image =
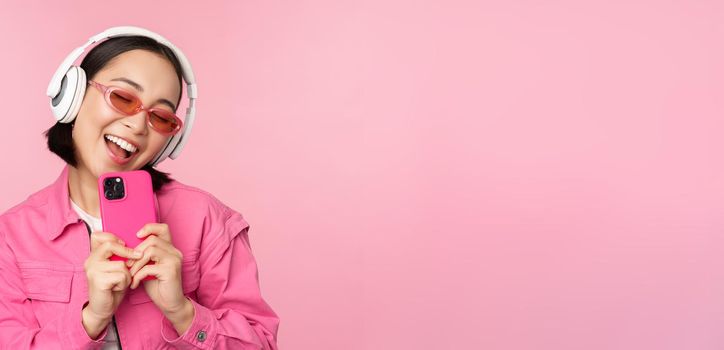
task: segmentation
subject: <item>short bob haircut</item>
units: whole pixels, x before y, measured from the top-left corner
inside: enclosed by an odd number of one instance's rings
[[[138,49],[153,52],[168,60],[173,66],[177,74],[179,83],[182,91],[182,68],[180,62],[171,49],[150,38],[142,36],[124,36],[109,39],[99,44],[89,51],[79,66],[86,72],[87,80],[92,80],[97,73],[112,61],[116,57],[125,52]],[[73,123],[57,123],[44,133],[47,139],[48,149],[73,167],[78,166],[72,136]],[[161,172],[146,164],[141,169],[147,171],[151,177],[154,191],[158,191],[162,186],[172,181],[168,173]],[[181,96],[180,92],[176,105],[180,102]]]

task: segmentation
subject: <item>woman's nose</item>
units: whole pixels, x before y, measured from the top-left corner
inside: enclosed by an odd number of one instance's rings
[[[131,116],[128,116],[122,119],[122,123],[127,127],[132,130],[133,133],[143,135],[147,133],[146,118],[147,111],[143,110]]]

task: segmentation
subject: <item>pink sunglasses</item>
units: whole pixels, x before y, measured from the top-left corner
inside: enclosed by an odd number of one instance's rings
[[[103,94],[108,105],[118,112],[127,116],[131,116],[136,114],[141,111],[147,111],[146,118],[149,126],[160,133],[167,135],[172,135],[177,133],[183,125],[182,121],[173,113],[167,110],[158,108],[147,108],[143,106],[140,98],[134,94],[119,87],[111,86],[109,87],[94,81],[88,81],[89,84],[99,89]]]

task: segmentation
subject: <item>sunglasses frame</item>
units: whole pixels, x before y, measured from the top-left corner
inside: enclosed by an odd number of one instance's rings
[[[102,93],[107,104],[114,110],[126,116],[131,116],[136,114],[141,111],[146,111],[146,121],[149,127],[158,132],[165,135],[174,135],[183,127],[183,123],[181,119],[173,113],[161,108],[146,108],[142,103],[140,98],[135,94],[123,88],[115,86],[106,86],[95,81],[89,80],[88,84],[97,88]],[[130,114],[123,111],[114,106],[111,100],[111,93],[116,90],[119,90],[132,97],[138,101],[138,106]],[[155,111],[163,111],[163,113],[170,113],[176,121],[177,125],[175,129],[167,132],[162,131],[156,128],[151,122],[150,114]]]

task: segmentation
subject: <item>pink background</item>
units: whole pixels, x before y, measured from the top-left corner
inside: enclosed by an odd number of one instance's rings
[[[42,132],[53,124],[44,89],[62,58],[92,35],[112,25],[141,25],[162,34],[186,51],[196,71],[200,95],[196,128],[181,158],[160,165],[181,181],[206,189],[243,214],[251,224],[250,239],[259,264],[262,292],[280,316],[279,345],[285,349],[724,349],[724,107],[724,3],[720,1],[299,1],[169,2],[122,1],[104,9],[105,2],[25,2],[4,0],[0,16],[3,117],[0,211],[6,209],[55,179],[63,163],[46,149]]]

